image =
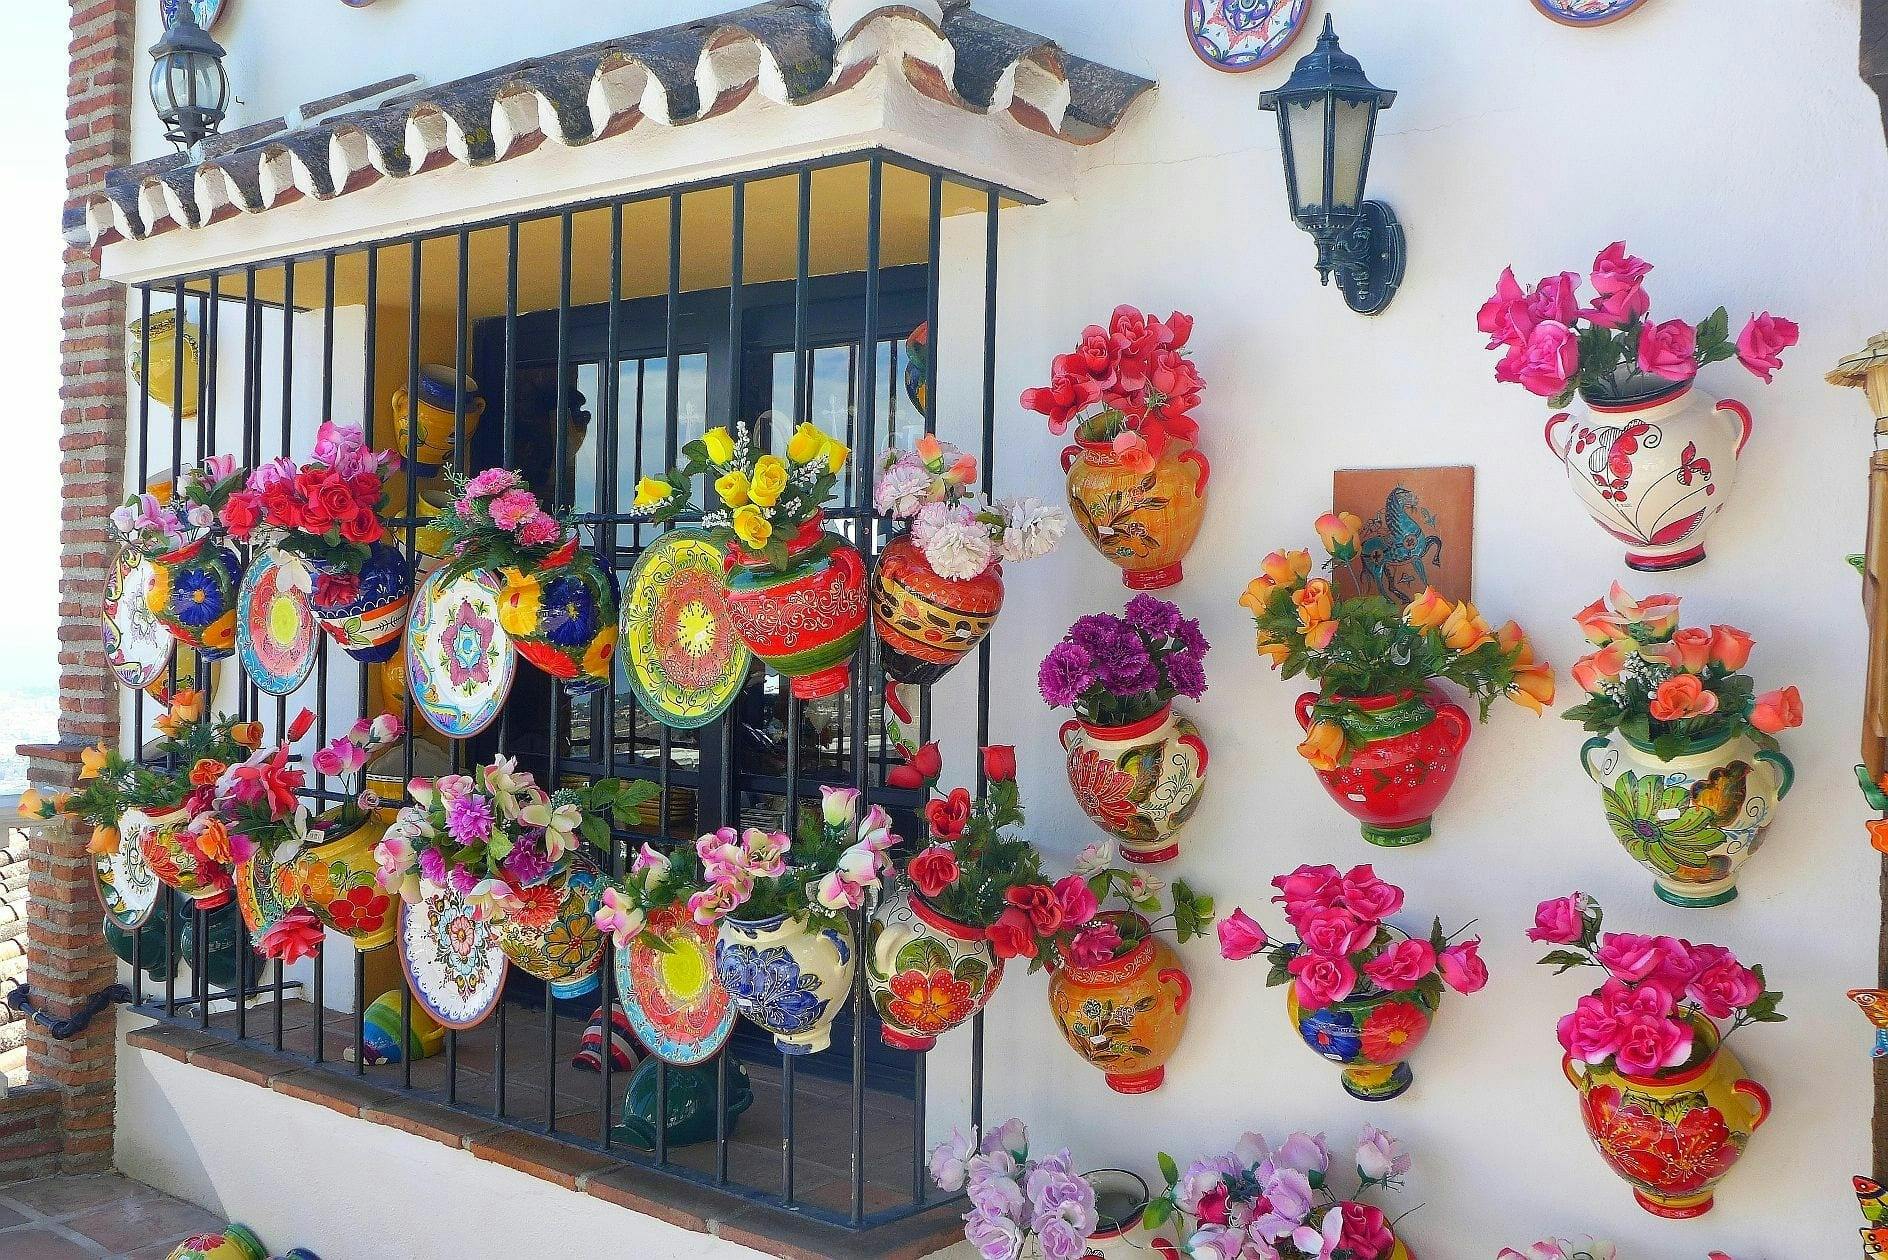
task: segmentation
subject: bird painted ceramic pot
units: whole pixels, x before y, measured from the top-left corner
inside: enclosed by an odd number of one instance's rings
[[[177,642],[210,660],[225,658],[234,653],[238,595],[243,575],[240,559],[227,544],[207,536],[151,559],[153,574],[145,595],[147,609]]]
[[[1654,876],[1656,896],[1672,905],[1691,908],[1720,906],[1738,897],[1736,880],[1742,865],[1759,850],[1778,803],[1789,793],[1794,781],[1794,766],[1785,754],[1760,747],[1745,733],[1686,749],[1681,755],[1667,760],[1618,731],[1588,740],[1581,750],[1582,765],[1601,789],[1606,821],[1627,854]]]
[[[1620,1073],[1613,1064],[1595,1068],[1563,1056],[1563,1072],[1579,1094],[1582,1119],[1595,1146],[1610,1168],[1633,1187],[1634,1198],[1645,1211],[1668,1219],[1694,1219],[1712,1209],[1715,1189],[1743,1154],[1753,1133],[1769,1118],[1772,1100],[1762,1085],[1749,1078],[1733,1053],[1722,1045],[1716,1030],[1706,1019],[1694,1018],[1695,1048],[1691,1063],[1647,1077]]]
[[[1181,1260],[1172,1226],[1164,1225],[1156,1229],[1146,1228],[1144,1218],[1150,1199],[1147,1183],[1136,1174],[1120,1169],[1102,1169],[1080,1174],[1094,1192],[1097,1223],[1081,1260]]]
[[[868,926],[867,979],[870,997],[881,1019],[881,1040],[895,1049],[922,1052],[930,1050],[940,1035],[964,1024],[987,1004],[1002,979],[1003,965],[989,944],[984,930],[952,919],[934,908],[915,890],[901,886],[883,897]]]
[[[170,1254],[169,1260],[266,1260],[269,1254],[256,1235],[246,1227],[239,1224],[233,1224],[220,1231],[190,1238],[179,1244]]]
[[[1742,402],[1714,399],[1684,384],[1640,402],[1615,404],[1587,401],[1585,414],[1559,412],[1546,423],[1545,438],[1550,451],[1563,462],[1571,485],[1582,506],[1601,528],[1626,546],[1627,566],[1639,571],[1660,572],[1687,567],[1705,559],[1704,535],[1711,520],[1722,510],[1734,486],[1739,459],[1752,433],[1752,414]]]
[[[140,854],[157,880],[193,901],[200,911],[210,911],[229,904],[234,894],[233,877],[229,868],[198,856],[184,840],[184,831],[190,816],[181,808],[154,815],[136,810],[128,811],[120,821],[121,836],[136,835]]]
[[[1182,562],[1197,537],[1204,517],[1210,464],[1203,454],[1182,442],[1170,442],[1151,469],[1136,471],[1122,462],[1110,443],[1081,441],[1062,450],[1062,463],[1067,476],[1067,496],[1075,520],[1092,544],[1123,571],[1124,585],[1135,590],[1163,589],[1178,584],[1183,578]]]
[[[1323,1057],[1343,1066],[1343,1089],[1353,1097],[1366,1102],[1385,1102],[1406,1092],[1414,1082],[1407,1061],[1429,1032],[1437,1009],[1415,992],[1384,993],[1360,981],[1360,989],[1345,1001],[1309,1011],[1298,1002],[1295,984],[1286,986],[1287,1012],[1293,1025],[1308,1046]]]
[[[459,375],[449,365],[425,364],[418,371],[417,446],[413,446],[414,411],[405,385],[395,390],[391,404],[398,452],[404,458],[413,450],[416,475],[423,477],[436,477],[452,459],[458,427],[457,406]],[[467,376],[463,378],[464,408],[464,437],[468,444],[477,430],[486,405],[475,380]]]
[[[757,922],[726,918],[719,926],[715,948],[715,974],[741,1014],[772,1035],[782,1054],[805,1055],[822,1052],[830,1046],[832,1021],[846,1003],[856,962],[854,937],[849,925],[815,930],[801,921],[781,916]]]
[[[506,568],[499,603],[499,624],[510,635],[520,655],[559,682],[571,696],[586,696],[608,687],[613,675],[618,629],[618,585],[615,576],[573,538],[530,571]]]
[[[1315,771],[1331,798],[1360,822],[1363,839],[1382,847],[1401,847],[1425,841],[1432,833],[1433,817],[1457,777],[1463,751],[1474,728],[1467,712],[1438,692],[1409,692],[1371,696],[1326,698],[1308,691],[1296,701],[1296,717],[1307,732],[1318,721],[1334,722],[1344,729],[1350,759],[1333,770]]]
[[[495,933],[500,946],[514,966],[550,985],[554,999],[578,998],[596,987],[603,955],[603,936],[594,923],[599,872],[586,861],[572,861],[541,884],[518,891],[524,908],[495,921]]]
[[[720,1132],[733,1134],[737,1118],[750,1108],[755,1098],[750,1081],[738,1059],[728,1058],[725,1131],[720,1128],[716,1112],[719,1070],[714,1066],[660,1068],[658,1059],[647,1060],[633,1071],[623,1105],[620,1123],[611,1130],[615,1139],[647,1152],[656,1148],[656,1120],[659,1098],[666,1096],[666,1146],[670,1149],[716,1140]],[[658,1073],[663,1073],[664,1089],[658,1090]]]
[[[1175,951],[1166,941],[1150,933],[1120,958],[1096,967],[1063,966],[1052,973],[1047,992],[1051,1013],[1067,1042],[1083,1058],[1104,1072],[1109,1089],[1125,1094],[1143,1094],[1158,1089],[1164,1080],[1165,1068],[1183,1034],[1193,987]],[[1115,911],[1105,916],[1123,924],[1139,917]]]
[[[1000,563],[974,578],[955,580],[939,576],[916,544],[902,534],[891,541],[877,559],[872,578],[873,627],[879,642],[879,659],[886,676],[898,684],[929,685],[939,680],[986,637],[1003,605],[1004,589]]]
[[[1143,864],[1169,861],[1179,854],[1178,833],[1196,810],[1202,797],[1209,756],[1196,725],[1167,706],[1141,721],[1123,726],[1099,726],[1075,718],[1065,722],[1060,732],[1069,780],[1078,804],[1095,823],[1121,840],[1122,857]]]
[[[400,647],[412,595],[411,572],[406,558],[398,548],[384,541],[371,544],[368,557],[355,569],[312,558],[304,560],[314,576],[311,604],[326,633],[354,659],[371,665],[391,658]]]
[[[738,631],[754,655],[791,681],[793,695],[802,700],[816,700],[845,690],[850,680],[850,661],[863,639],[867,617],[866,572],[862,555],[839,535],[823,530],[823,515],[815,514],[788,544],[789,568],[780,572],[736,542],[728,545],[727,570],[728,608]]]

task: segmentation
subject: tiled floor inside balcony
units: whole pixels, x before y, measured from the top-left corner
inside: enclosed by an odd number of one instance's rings
[[[78,1177],[52,1177],[0,1187],[0,1256],[8,1260],[163,1260],[184,1239],[221,1228],[225,1224],[205,1210],[113,1173]]]

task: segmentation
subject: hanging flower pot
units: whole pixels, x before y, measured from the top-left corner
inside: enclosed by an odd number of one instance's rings
[[[886,676],[899,684],[930,685],[939,680],[986,637],[1003,605],[1004,589],[1001,565],[995,563],[976,577],[960,581],[940,577],[908,534],[901,534],[889,543],[879,557],[872,575],[873,626],[879,641],[879,659]]]
[[[967,1022],[988,1003],[1002,979],[1003,965],[988,942],[986,930],[950,918],[925,900],[922,895],[901,885],[880,901],[868,928],[867,982],[873,1003],[880,1017],[882,1041],[895,1049],[923,1052],[934,1047],[937,1037]]]
[[[176,641],[210,661],[227,657],[234,652],[238,592],[242,581],[241,561],[228,545],[208,535],[152,558],[153,575],[145,597],[148,610]]]
[[[517,890],[519,904],[495,922],[499,945],[513,965],[549,985],[554,1000],[580,997],[596,987],[603,954],[603,936],[593,921],[600,874],[586,859],[575,858],[540,884]]]
[[[1162,1086],[1166,1066],[1183,1034],[1193,986],[1172,946],[1150,931],[1121,957],[1093,965],[1078,965],[1068,960],[1051,975],[1048,997],[1051,1013],[1068,1044],[1088,1062],[1103,1070],[1109,1089],[1126,1094],[1148,1093]],[[1110,912],[1103,919],[1118,924],[1144,918],[1128,912]]]
[[[605,569],[591,553],[581,550],[574,535],[533,569],[506,568],[499,608],[500,623],[524,658],[561,683],[570,696],[588,696],[609,686],[613,674],[617,634],[617,583],[614,573]]]
[[[1409,1089],[1414,1079],[1407,1061],[1427,1035],[1436,1009],[1428,997],[1418,992],[1388,993],[1365,988],[1346,1000],[1307,1010],[1300,1003],[1294,986],[1287,991],[1287,1015],[1305,1043],[1324,1058],[1341,1065],[1344,1091],[1361,1101],[1378,1102],[1394,1099]]]
[[[230,869],[201,856],[186,840],[185,832],[191,820],[187,810],[179,808],[156,815],[129,811],[120,825],[123,832],[137,834],[140,855],[159,881],[194,902],[199,910],[210,911],[226,906],[233,897],[233,881]]]
[[[1177,834],[1200,805],[1209,758],[1207,748],[1192,720],[1176,716],[1170,703],[1141,721],[1121,726],[1097,725],[1078,718],[1064,722],[1060,733],[1070,785],[1078,804],[1094,822],[1122,841],[1122,857],[1143,864],[1171,861],[1180,852]]]
[[[479,394],[477,382],[445,365],[423,364],[418,371],[417,409],[403,384],[393,392],[391,404],[398,453],[415,450],[415,471],[419,477],[435,477],[451,459],[460,427],[458,398],[462,382],[464,399],[463,436],[469,445],[477,430],[487,403]],[[410,446],[414,441],[414,410],[418,410],[417,446]]]
[[[855,942],[849,925],[814,930],[801,919],[782,916],[755,921],[726,918],[719,925],[715,949],[715,974],[741,1014],[772,1035],[782,1054],[805,1055],[822,1052],[830,1046],[832,1021],[848,1000],[855,963]]]
[[[312,910],[323,926],[350,938],[361,953],[376,949],[392,941],[398,926],[398,900],[379,887],[375,849],[398,813],[393,807],[380,807],[365,817],[357,826],[304,850],[292,864],[303,904]]]
[[[249,857],[237,862],[234,868],[234,886],[238,908],[252,941],[259,941],[301,904],[301,886],[294,864],[277,864],[269,853],[258,846]]]
[[[738,631],[754,655],[791,681],[793,695],[802,700],[813,700],[840,693],[850,684],[850,661],[862,640],[867,616],[864,561],[859,552],[839,535],[823,530],[823,513],[815,512],[787,545],[788,566],[783,571],[736,542],[729,545],[727,563],[728,606]]]
[[[370,545],[367,558],[356,567],[314,557],[303,558],[315,575],[310,602],[326,633],[355,659],[364,663],[377,663],[391,658],[399,648],[409,611],[412,588],[410,567],[403,553],[394,545],[378,541]]]
[[[1324,698],[1312,691],[1299,696],[1296,717],[1307,732],[1320,723],[1341,729],[1348,758],[1329,769],[1316,766],[1317,776],[1334,801],[1361,822],[1365,840],[1383,847],[1403,847],[1430,838],[1433,816],[1454,782],[1473,727],[1466,711],[1434,689],[1371,696]]]
[[[1203,524],[1210,465],[1204,454],[1184,444],[1172,443],[1149,465],[1143,460],[1131,463],[1108,442],[1079,441],[1062,451],[1069,505],[1082,532],[1103,555],[1121,569],[1124,586],[1137,590],[1165,589],[1183,580],[1183,562]]]

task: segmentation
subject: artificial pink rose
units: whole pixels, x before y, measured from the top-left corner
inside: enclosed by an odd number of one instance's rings
[[[537,498],[528,489],[518,488],[503,492],[490,503],[489,511],[494,525],[501,530],[513,531],[529,516],[539,510]]]
[[[1114,923],[1105,920],[1092,923],[1075,934],[1069,945],[1069,961],[1072,966],[1080,968],[1101,967],[1114,960],[1121,950],[1123,942],[1118,928]]]
[[[1241,909],[1235,909],[1231,915],[1219,922],[1217,931],[1222,957],[1235,962],[1245,959],[1267,947],[1269,939],[1263,927]]]
[[[1551,398],[1563,392],[1579,371],[1579,350],[1577,336],[1566,324],[1547,322],[1535,326],[1521,352],[1521,360],[1515,367],[1516,381],[1535,395]]]
[[[1387,992],[1405,992],[1413,989],[1437,970],[1437,954],[1428,940],[1411,939],[1397,942],[1364,965],[1364,975],[1378,988]]]
[[[1345,1201],[1339,1205],[1343,1223],[1338,1249],[1357,1260],[1386,1260],[1394,1248],[1396,1240],[1383,1212],[1374,1206],[1354,1201]]]
[[[1765,733],[1773,735],[1803,725],[1804,712],[1800,693],[1796,687],[1791,686],[1756,697],[1749,720],[1752,726]]]
[[[1535,926],[1527,931],[1529,939],[1538,942],[1554,944],[1574,944],[1582,940],[1585,933],[1584,911],[1587,901],[1585,894],[1576,892],[1567,896],[1542,902],[1537,906]]]
[[[1690,381],[1696,375],[1696,329],[1681,319],[1649,324],[1641,329],[1638,350],[1638,367],[1641,372],[1678,382]]]
[[[1365,864],[1353,868],[1342,877],[1343,905],[1361,918],[1374,922],[1380,922],[1401,908],[1404,902],[1404,895],[1401,889],[1377,877],[1371,865]]]
[[[1340,907],[1329,907],[1309,911],[1298,926],[1299,937],[1308,952],[1329,957],[1344,958],[1370,945],[1379,930],[1377,924],[1359,918],[1349,911]]]
[[[1600,296],[1591,307],[1579,312],[1597,327],[1617,330],[1636,319],[1643,319],[1649,311],[1650,297],[1642,287],[1633,286]]]
[[[1753,972],[1742,966],[1727,953],[1723,959],[1712,964],[1698,974],[1685,989],[1686,995],[1696,1002],[1706,1015],[1714,1019],[1730,1019],[1737,1011],[1749,1006],[1762,995],[1763,987]]]
[[[1798,344],[1799,330],[1797,323],[1764,312],[1753,317],[1739,335],[1736,342],[1739,361],[1750,371],[1768,384],[1772,381],[1774,372],[1782,367],[1781,351]]]
[[[1342,878],[1334,866],[1318,866],[1302,865],[1292,873],[1275,877],[1271,882],[1281,895],[1272,899],[1284,906],[1288,918],[1296,925],[1308,911],[1337,905],[1343,894]]]
[[[1597,998],[1617,1020],[1623,1021],[1644,1016],[1668,1017],[1676,1009],[1678,994],[1651,982],[1631,984],[1610,978],[1601,985]]]
[[[1563,272],[1557,275],[1543,278],[1529,294],[1526,308],[1536,324],[1552,322],[1570,326],[1579,317],[1579,304],[1577,294],[1582,279],[1576,272]]]
[[[1623,240],[1609,245],[1596,256],[1590,278],[1595,290],[1604,295],[1640,286],[1653,265],[1627,253]]]
[[[1710,629],[1710,662],[1728,671],[1741,670],[1747,662],[1754,644],[1752,637],[1740,629],[1724,625],[1713,625]]]
[[[1575,1060],[1596,1065],[1604,1062],[1616,1052],[1623,1034],[1623,1026],[1605,1001],[1595,994],[1580,998],[1574,1010],[1558,1022],[1557,1033],[1564,1050]]]
[[[1630,983],[1643,982],[1657,973],[1666,962],[1667,954],[1662,939],[1631,933],[1607,933],[1600,941],[1594,955],[1611,977]]]
[[[1089,923],[1095,916],[1098,910],[1098,899],[1081,876],[1071,874],[1060,879],[1052,887],[1066,927],[1078,927]]]
[[[1512,267],[1507,267],[1501,274],[1494,294],[1480,308],[1477,318],[1478,329],[1491,337],[1487,349],[1503,346],[1520,346],[1533,326],[1527,314],[1526,295],[1515,276]]]
[[[1486,987],[1489,977],[1487,966],[1479,955],[1480,938],[1475,938],[1444,949],[1438,959],[1438,966],[1444,981],[1450,988],[1465,995],[1476,993]]]
[[[1349,997],[1356,988],[1357,973],[1347,958],[1323,956],[1300,950],[1288,963],[1288,972],[1294,977],[1297,1000],[1304,1010],[1324,1009]]]
[[[1619,1046],[1615,1053],[1616,1067],[1621,1073],[1634,1076],[1647,1076],[1682,1065],[1691,1055],[1695,1033],[1688,1023],[1667,1017],[1642,1015],[1630,1019],[1624,1024]]]

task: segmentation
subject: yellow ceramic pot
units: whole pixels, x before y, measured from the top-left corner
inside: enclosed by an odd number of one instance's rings
[[[1580,1095],[1582,1117],[1592,1141],[1609,1166],[1632,1186],[1636,1202],[1649,1213],[1673,1220],[1702,1216],[1712,1208],[1715,1189],[1740,1158],[1752,1134],[1768,1119],[1772,1101],[1763,1086],[1751,1079],[1708,1021],[1693,1017],[1697,1045],[1689,1065],[1647,1077],[1622,1073],[1612,1064],[1595,1068],[1563,1056],[1563,1071]]]
[[[448,556],[450,537],[447,532],[436,524],[418,526],[415,534],[416,566],[416,586],[440,566]],[[444,515],[455,498],[450,492],[439,490],[420,490],[417,495],[416,517],[422,522],[435,522]]]
[[[457,426],[457,373],[449,366],[433,364],[421,365],[418,375],[418,437],[416,470],[420,476],[436,476],[452,457]],[[412,450],[414,410],[404,385],[394,392],[391,405],[395,424],[396,450],[403,458]],[[464,436],[468,444],[477,429],[486,402],[477,394],[478,384],[468,376],[463,378],[464,402]]]
[[[1074,518],[1091,543],[1122,570],[1124,585],[1135,590],[1171,588],[1183,579],[1182,561],[1192,546],[1203,522],[1210,465],[1205,456],[1184,442],[1170,442],[1152,468],[1140,472],[1125,465],[1109,443],[1080,441],[1061,452],[1067,479],[1067,496]]]
[[[196,324],[185,321],[180,344],[176,311],[172,310],[153,311],[148,320],[149,357],[145,362],[146,320],[133,320],[128,329],[127,354],[133,376],[140,381],[152,400],[168,409],[178,404],[178,363],[182,363],[180,418],[195,418],[198,410],[200,335]]]
[[[233,878],[229,868],[207,861],[200,862],[194,852],[182,842],[182,834],[191,819],[182,807],[154,815],[138,810],[127,811],[120,820],[120,832],[124,843],[136,843],[139,852],[157,879],[196,903],[202,911],[218,909],[228,904],[233,897]]]
[[[1048,1000],[1055,1020],[1072,1049],[1105,1073],[1107,1086],[1117,1092],[1131,1094],[1150,1092],[1162,1085],[1166,1065],[1182,1037],[1192,985],[1172,947],[1151,933],[1122,957],[1098,967],[1063,966],[1051,976]],[[1105,916],[1121,926],[1139,920],[1139,916],[1118,912]]]
[[[328,841],[308,848],[292,864],[302,901],[324,926],[349,937],[360,951],[370,951],[391,942],[397,926],[398,898],[380,889],[374,850],[399,813],[395,806],[381,806],[356,827]],[[332,819],[334,811],[323,817]]]

